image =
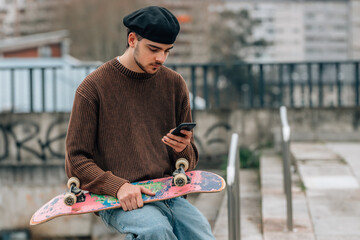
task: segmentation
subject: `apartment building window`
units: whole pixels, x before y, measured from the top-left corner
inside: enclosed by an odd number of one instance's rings
[[[347,26],[345,25],[335,25],[332,27],[336,30],[346,30],[347,28]]]
[[[315,14],[311,12],[307,12],[309,13],[306,13],[306,18],[309,19],[314,19],[315,18]]]

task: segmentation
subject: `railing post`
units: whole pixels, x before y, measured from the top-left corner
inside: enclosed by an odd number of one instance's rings
[[[342,99],[341,88],[341,80],[340,67],[340,63],[336,63],[335,66],[336,72],[336,76],[337,90],[338,106],[340,107],[342,104],[341,97]]]
[[[192,117],[194,121],[195,119],[196,102],[195,100],[197,95],[196,90],[196,68],[195,66],[191,66],[191,76],[192,92],[193,97],[192,102],[192,107],[193,105],[192,112]]]
[[[290,80],[289,84],[290,90],[289,88],[290,102],[290,106],[293,107],[294,107],[294,76],[293,78],[294,72],[294,64],[290,64],[289,67],[289,82]]]
[[[323,64],[321,63],[319,63],[319,68],[318,66],[319,73],[318,86],[319,90],[318,88],[319,97],[318,101],[319,107],[322,107],[323,105]]]
[[[252,75],[252,64],[249,64],[248,67],[247,71],[248,73],[248,77],[249,93],[249,107],[252,108],[254,107],[254,91]]]
[[[292,188],[291,176],[290,165],[291,165],[290,160],[290,152],[289,148],[290,134],[290,128],[288,124],[287,117],[287,111],[285,106],[280,107],[280,113],[282,129],[281,134],[282,132],[282,148],[283,156],[284,188],[286,197],[287,207],[287,230],[289,231],[293,231],[293,221],[292,200],[292,192],[291,188]]]
[[[260,92],[259,90],[260,98],[260,107],[263,108],[264,106],[265,89],[264,82],[263,65],[264,64],[259,64],[259,84]]]
[[[207,76],[208,72],[208,68],[205,64],[205,66],[203,66],[203,93],[205,101],[206,107],[207,110],[209,107],[208,89],[208,85]]]
[[[29,70],[29,81],[30,91],[29,89],[30,93],[29,91],[30,98],[29,96],[30,100],[29,98],[30,106],[30,111],[31,113],[34,112],[34,108],[33,95],[33,70],[31,67]]]
[[[10,81],[11,89],[11,111],[14,112],[15,112],[15,69],[13,68],[11,68],[10,73],[10,79],[11,83]]]
[[[309,91],[309,105],[311,109],[313,105],[312,98],[312,67],[311,63],[308,63],[307,66],[308,83]]]
[[[228,240],[241,240],[241,233],[240,228],[241,230],[240,213],[240,190],[239,171],[239,167],[240,163],[239,159],[238,142],[239,137],[237,133],[232,134],[229,152],[229,157],[227,169],[227,184],[228,206]]]
[[[53,111],[56,112],[57,110],[57,81],[56,72],[56,68],[54,68],[52,69],[53,73]]]
[[[46,108],[46,98],[45,83],[45,68],[42,68],[41,71],[41,76],[42,92],[42,112],[45,112]]]
[[[360,106],[359,86],[360,84],[359,85],[360,79],[360,72],[359,67],[360,63],[358,62],[356,63],[355,64],[355,104],[356,106]]]

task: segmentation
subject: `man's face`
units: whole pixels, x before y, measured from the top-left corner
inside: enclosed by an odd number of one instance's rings
[[[173,44],[163,44],[151,41],[144,38],[140,41],[136,41],[134,52],[134,59],[139,68],[143,71],[147,73],[152,74],[156,73],[158,70],[165,62],[171,49],[173,48]]]

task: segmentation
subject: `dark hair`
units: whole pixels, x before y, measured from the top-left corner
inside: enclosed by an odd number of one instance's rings
[[[127,29],[127,38],[126,39],[127,43],[126,48],[129,48],[128,38],[130,33],[133,32],[135,35],[138,41],[140,41],[144,38],[142,37],[138,34],[132,30],[131,29]]]

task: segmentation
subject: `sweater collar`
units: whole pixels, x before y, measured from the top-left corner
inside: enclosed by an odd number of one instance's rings
[[[145,80],[150,78],[156,75],[156,73],[154,74],[145,73],[141,73],[135,72],[127,68],[123,65],[122,65],[118,59],[119,58],[115,58],[111,60],[111,64],[118,70],[126,76],[132,79]]]

